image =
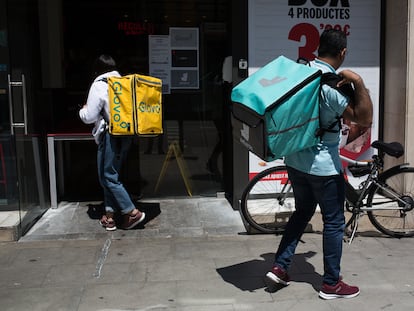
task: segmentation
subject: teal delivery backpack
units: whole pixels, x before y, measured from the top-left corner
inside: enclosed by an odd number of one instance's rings
[[[315,68],[291,60],[283,56],[280,56],[257,71],[232,89],[231,97],[232,103],[232,115],[233,137],[243,145],[262,159],[266,161],[271,161],[315,145],[321,140],[318,135],[319,127],[319,105],[320,85],[322,72]]]

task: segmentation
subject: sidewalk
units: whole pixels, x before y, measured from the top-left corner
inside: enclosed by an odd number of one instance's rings
[[[344,244],[343,266],[342,271],[345,281],[359,285],[362,291],[358,298],[327,301],[318,298],[322,270],[322,243],[320,233],[306,233],[298,247],[290,273],[293,280],[290,286],[283,288],[267,287],[264,276],[273,262],[273,254],[281,236],[263,235],[246,235],[238,213],[232,209],[225,199],[209,198],[162,200],[158,209],[156,202],[147,202],[147,207],[156,216],[146,224],[144,229],[107,233],[99,225],[87,203],[75,204],[61,204],[58,210],[49,210],[27,235],[18,242],[0,243],[0,309],[6,311],[13,310],[102,310],[175,310],[179,311],[276,310],[414,310],[414,285],[412,267],[414,260],[413,239],[393,239],[380,236],[371,237],[372,228],[357,237],[351,245]]]

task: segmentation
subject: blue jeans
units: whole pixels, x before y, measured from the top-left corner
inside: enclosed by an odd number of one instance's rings
[[[319,204],[321,210],[323,221],[323,248],[324,268],[323,283],[330,285],[336,285],[339,279],[342,251],[343,237],[345,225],[344,209],[345,189],[344,178],[342,174],[333,176],[318,176],[306,174],[292,168],[288,167],[288,174],[293,188],[295,199],[295,210],[291,216],[275,256],[275,264],[286,270],[290,267],[293,256],[298,243],[307,225],[314,214],[317,204]]]
[[[102,134],[101,140],[98,146],[97,158],[98,174],[99,180],[104,192],[104,203],[106,212],[112,212],[119,211],[123,214],[127,214],[134,210],[135,206],[125,188],[119,179],[119,175],[123,162],[125,161],[133,139],[129,137],[113,137],[107,131]]]

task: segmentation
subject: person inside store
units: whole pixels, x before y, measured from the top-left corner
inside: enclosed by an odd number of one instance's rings
[[[92,133],[98,146],[97,155],[97,162],[99,182],[103,189],[104,199],[105,213],[100,220],[100,224],[108,231],[113,231],[117,229],[115,213],[121,214],[120,228],[124,229],[131,229],[135,227],[145,219],[145,213],[137,209],[131,199],[129,194],[120,179],[120,170],[127,157],[127,155],[132,143],[132,138],[127,136],[111,136],[107,129],[107,120],[109,120],[109,106],[107,78],[113,76],[121,76],[117,70],[115,61],[110,55],[101,55],[94,61],[93,68],[93,72],[94,80],[89,90],[86,104],[79,110],[79,115],[82,121],[87,124],[95,123]]]
[[[230,97],[232,86],[232,55],[228,55],[224,57],[222,64],[220,76],[216,76],[214,85],[216,86],[220,85],[221,92],[219,92],[220,99],[211,95],[210,97],[215,102],[212,106],[212,117],[217,133],[218,139],[206,163],[206,168],[213,176],[218,181],[220,181],[222,177],[219,168],[219,156],[223,153],[225,124],[225,112],[227,101]],[[218,92],[214,91],[211,93],[214,94]]]
[[[295,204],[295,210],[292,214],[287,224],[275,256],[273,267],[266,275],[268,280],[285,286],[289,285],[290,279],[288,272],[297,245],[308,223],[314,214],[317,204],[320,208],[323,222],[323,261],[324,269],[322,285],[318,296],[323,299],[350,298],[358,296],[360,292],[359,287],[349,285],[344,282],[340,274],[340,270],[345,222],[344,212],[345,186],[339,154],[340,130],[340,122],[338,122],[338,131],[324,133],[318,145],[284,157],[294,192]],[[354,95],[352,100],[337,89],[326,85],[322,86],[320,109],[321,128],[326,128],[341,116],[364,127],[370,127],[372,122],[373,106],[367,89],[361,76],[350,70],[344,70],[338,73],[342,80],[337,84],[338,88],[350,83],[354,89]],[[318,57],[309,64],[319,69],[324,73],[330,72],[335,73],[344,61],[347,51],[347,41],[346,34],[337,30],[332,29],[323,31],[321,35],[318,50]]]

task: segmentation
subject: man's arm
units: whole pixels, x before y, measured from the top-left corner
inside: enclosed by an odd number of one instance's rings
[[[366,88],[362,78],[357,74],[350,70],[344,70],[338,74],[344,78],[338,83],[338,87],[346,83],[352,83],[354,88],[355,93],[355,97],[353,101],[349,103],[349,104],[343,113],[344,118],[359,124],[365,127],[370,127],[372,123],[373,113],[373,105],[367,89]]]

